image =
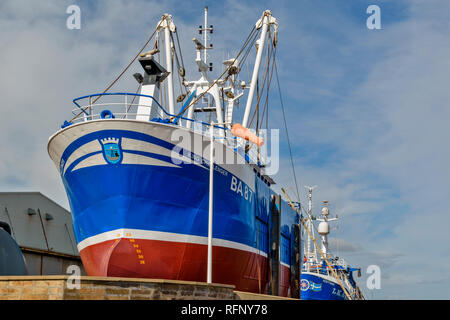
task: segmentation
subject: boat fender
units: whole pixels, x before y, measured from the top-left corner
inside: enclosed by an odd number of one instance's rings
[[[109,110],[103,110],[100,115],[101,119],[114,119],[115,117],[111,111]]]
[[[153,122],[166,123],[170,123],[170,120],[168,119],[156,118],[152,118],[154,119],[149,120]]]
[[[66,119],[63,124],[62,126],[61,124],[61,128],[64,129],[64,128],[69,126],[73,124],[72,123],[67,121]]]
[[[1,221],[0,222],[0,228],[2,228],[8,233],[11,235],[11,228],[8,223]]]

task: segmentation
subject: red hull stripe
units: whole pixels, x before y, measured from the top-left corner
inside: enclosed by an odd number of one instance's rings
[[[98,243],[84,248],[80,253],[87,275],[94,276],[126,277],[183,280],[205,282],[206,278],[206,266],[207,244],[202,245],[191,243],[179,243],[172,241],[161,241],[126,238],[122,238]],[[268,259],[256,253],[224,247],[213,247],[213,282],[235,285],[237,290],[259,293],[267,293],[269,276]],[[280,295],[289,296],[290,276],[290,269],[283,265],[280,271]]]
[[[207,245],[208,237],[190,235],[175,233],[155,231],[132,229],[117,229],[111,231],[105,232],[88,238],[80,242],[77,246],[78,250],[80,251],[87,247],[106,241],[118,239],[134,239],[151,240],[172,242]],[[268,257],[266,253],[250,246],[240,243],[223,239],[213,238],[213,246],[220,247],[230,248],[248,252],[258,254],[264,257]]]

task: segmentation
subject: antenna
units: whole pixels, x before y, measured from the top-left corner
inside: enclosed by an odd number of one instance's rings
[[[312,206],[312,192],[316,187],[317,189],[317,185],[313,186],[305,186],[306,189],[308,189],[308,215],[311,216]]]
[[[206,65],[207,61],[207,51],[208,49],[212,49],[213,45],[211,44],[210,43],[209,48],[207,43],[208,41],[208,30],[211,35],[213,32],[213,25],[207,26],[208,20],[207,21],[208,10],[208,6],[205,6],[204,11],[204,26],[200,25],[199,28],[199,34],[202,35],[203,33],[203,47],[202,45],[203,53],[203,61]],[[210,63],[209,66],[210,71],[212,71],[212,63]]]
[[[309,271],[311,266],[315,263],[317,263],[318,262],[316,249],[314,246],[314,251],[311,250],[311,241],[313,241],[313,239],[308,235],[307,240],[305,244],[306,246],[305,250],[306,254],[306,267],[307,271]],[[312,237],[314,238],[315,237],[314,232],[314,228],[312,220],[313,220],[312,211],[312,193],[315,188],[317,188],[317,186],[305,186],[306,189],[307,187],[308,193],[308,213],[307,226],[312,233]]]
[[[323,201],[323,207],[321,211],[322,218],[316,220],[320,221],[319,225],[318,226],[318,232],[322,238],[322,250],[326,257],[327,257],[328,253],[328,236],[330,233],[330,229],[329,222],[334,221],[335,221],[339,218],[329,218],[329,213],[330,215],[328,204],[329,206],[329,202],[326,200]]]
[[[207,63],[207,49],[206,51],[207,45],[207,32],[204,32],[204,62]],[[209,7],[205,6],[204,11],[204,24],[206,30],[207,24],[207,20],[208,8]]]

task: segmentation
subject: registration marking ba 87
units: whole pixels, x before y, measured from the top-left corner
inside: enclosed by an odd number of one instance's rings
[[[231,182],[230,189],[238,194],[240,194],[246,200],[250,202],[252,201],[252,190],[244,183],[238,179],[234,176],[232,176]]]

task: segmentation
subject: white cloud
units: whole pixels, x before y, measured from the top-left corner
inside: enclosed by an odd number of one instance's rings
[[[353,53],[371,51],[370,58],[364,59],[364,55],[356,54],[353,58],[356,65],[366,64],[367,68],[360,67],[361,76],[347,75],[344,68],[335,81],[330,83],[328,73],[321,90],[304,93],[313,101],[319,97],[328,102],[334,97],[328,91],[341,93],[339,99],[328,105],[328,110],[321,114],[310,111],[306,104],[291,111],[291,118],[302,119],[297,127],[291,119],[290,131],[296,155],[297,171],[301,184],[320,185],[315,198],[331,200],[346,219],[341,231],[346,240],[361,245],[368,255],[352,254],[352,260],[361,265],[382,264],[391,282],[377,295],[387,297],[396,291],[403,293],[403,297],[419,297],[410,292],[411,283],[417,284],[416,290],[426,283],[438,283],[448,264],[448,233],[446,229],[450,221],[447,199],[450,188],[448,166],[450,155],[446,142],[450,137],[447,122],[449,118],[450,43],[448,36],[450,25],[442,9],[449,4],[442,2],[435,6],[418,1],[404,3],[408,8],[408,16],[403,20],[383,27],[382,31],[367,31],[363,38],[360,33],[344,28],[354,36],[353,40],[344,44],[337,43],[325,35],[331,46],[337,46],[335,60],[343,60],[338,49],[343,46]],[[423,298],[443,298],[449,295],[442,285],[421,294]],[[336,90],[337,82],[345,82],[352,78],[361,78],[350,90]],[[296,90],[297,81],[291,80],[289,94],[300,103],[309,99],[300,97]],[[281,173],[278,182],[291,183],[290,164],[286,161],[286,173]],[[331,64],[333,60],[324,59],[321,66],[311,64],[320,72]],[[389,260],[377,253],[388,248],[395,259]],[[299,88],[306,92],[308,85],[300,83]],[[320,102],[313,107],[322,108]],[[354,213],[366,213],[360,217]],[[322,189],[326,195],[319,194]]]
[[[333,252],[339,256],[339,252],[353,252],[360,251],[361,247],[357,244],[349,242],[343,239],[335,238],[330,238],[328,239],[329,247],[332,252]]]

